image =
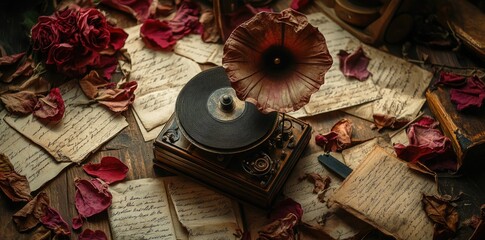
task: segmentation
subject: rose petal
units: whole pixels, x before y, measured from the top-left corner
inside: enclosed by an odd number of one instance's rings
[[[442,84],[446,86],[455,87],[461,86],[465,84],[466,82],[466,77],[452,73],[448,72],[440,72],[440,76],[436,84]]]
[[[90,175],[101,178],[104,181],[109,184],[119,181],[123,180],[125,178],[128,171],[128,167],[122,162],[118,158],[112,157],[103,157],[100,163],[96,164],[87,164],[83,166],[84,171]]]
[[[389,115],[385,114],[373,114],[374,125],[377,129],[379,131],[385,128],[394,129],[398,129],[405,126],[409,121],[409,120],[402,118],[396,119],[396,117],[394,116]]]
[[[219,42],[220,40],[220,35],[216,20],[216,19],[212,10],[206,10],[202,12],[202,13],[199,20],[202,25],[202,35],[201,37],[204,42],[215,43]]]
[[[338,55],[340,62],[340,69],[344,76],[348,77],[352,77],[362,81],[366,80],[371,74],[367,69],[368,63],[369,65],[370,59],[365,54],[361,46],[356,51],[350,54],[345,51],[341,49]]]
[[[144,21],[148,18],[150,17],[152,9],[151,8],[153,0],[135,0],[137,1],[129,0],[102,0],[101,3],[111,7],[118,10],[128,13],[135,17],[139,22],[143,22]]]
[[[82,215],[78,215],[78,216],[73,218],[72,221],[72,227],[74,230],[78,230],[79,229],[83,226],[84,222],[84,217]]]
[[[289,198],[278,203],[272,211],[270,215],[271,223],[265,226],[258,232],[261,239],[294,239],[294,228],[301,220],[303,214],[303,210],[300,204]]]
[[[0,173],[0,188],[5,194],[8,197],[15,202],[26,202],[31,199],[29,183],[26,177],[22,175],[20,175],[16,172],[11,172],[9,173]]]
[[[462,88],[450,90],[451,100],[453,103],[457,104],[457,111],[461,111],[469,109],[473,109],[480,108],[485,101],[485,83],[476,76],[472,77],[467,79],[466,84]]]
[[[13,65],[18,63],[22,57],[24,57],[26,52],[23,52],[21,53],[10,55],[0,57],[0,66],[8,66]]]
[[[336,152],[338,148],[338,143],[337,145],[338,137],[338,133],[334,132],[331,131],[331,132],[324,134],[319,134],[315,136],[315,141],[317,145],[323,147],[325,152]]]
[[[11,163],[8,156],[2,153],[0,153],[0,173],[9,173],[15,171],[14,168],[14,167]]]
[[[48,205],[45,209],[45,215],[44,215],[40,218],[40,222],[45,226],[50,229],[54,231],[56,235],[69,236],[70,234],[69,226],[59,213],[58,211],[49,206]]]
[[[298,10],[305,7],[306,6],[310,3],[310,0],[292,0],[290,6],[292,9],[297,10]]]
[[[123,47],[128,36],[128,35],[123,29],[114,27],[108,26],[108,29],[110,33],[110,44],[109,42],[110,47],[113,51],[117,51],[121,49]]]
[[[40,219],[45,213],[45,209],[49,204],[49,199],[45,192],[40,192],[37,196],[27,203],[24,207],[14,214],[12,218],[20,232],[26,231],[32,229],[40,223]]]
[[[80,86],[86,96],[90,99],[95,99],[99,92],[99,89],[106,88],[113,88],[114,84],[99,76],[99,75],[96,71],[92,71],[84,77],[79,81]]]
[[[94,231],[90,229],[86,229],[79,235],[78,240],[106,240],[108,239],[106,235],[103,231],[99,230],[96,230]]]
[[[318,193],[327,189],[328,188],[331,181],[331,180],[327,175],[324,179],[320,174],[316,173],[306,173],[305,175],[299,178],[300,181],[306,179],[311,182],[315,184],[314,185],[313,193],[317,194]]]
[[[85,217],[89,217],[101,212],[107,209],[111,205],[112,195],[108,190],[107,185],[103,184],[97,179],[92,179],[91,181],[83,179],[76,179],[75,182],[76,191],[75,196],[75,204],[76,208],[81,216]]]
[[[130,81],[132,82],[127,82],[123,84],[117,89],[104,89],[100,90],[98,95],[95,100],[100,104],[107,106],[111,111],[117,112],[121,112],[127,110],[128,108],[133,102],[135,98],[134,92],[137,87],[137,81]]]
[[[5,107],[9,112],[17,114],[29,114],[33,112],[35,107],[36,107],[38,100],[38,99],[35,93],[28,91],[20,91],[22,92],[12,93],[8,93],[1,95],[0,94],[0,99],[5,105]]]
[[[286,217],[289,213],[293,214],[297,217],[298,221],[300,220],[303,214],[303,210],[300,204],[292,199],[291,198],[287,198],[287,199],[281,201],[276,204],[272,210],[270,214],[270,218],[272,221],[278,219],[280,219]]]
[[[147,47],[152,49],[159,50],[170,50],[176,44],[176,40],[173,37],[172,30],[170,26],[167,21],[162,21],[155,19],[146,19],[140,29],[140,35],[143,41]]]
[[[3,71],[0,68],[0,72],[4,72],[3,73],[0,77],[1,80],[6,83],[10,83],[11,82],[19,77],[28,77],[32,76],[33,72],[33,61],[31,57],[30,56],[27,58],[25,58],[25,61],[21,62],[20,65],[15,66],[11,66],[8,71]]]
[[[34,109],[34,116],[39,118],[44,119],[55,122],[60,121],[63,117],[65,110],[64,101],[62,98],[59,88],[53,88],[47,96],[39,99]]]

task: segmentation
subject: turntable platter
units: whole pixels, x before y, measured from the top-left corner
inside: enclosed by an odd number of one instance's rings
[[[239,100],[236,96],[235,91],[231,88],[230,83],[225,71],[222,67],[217,67],[202,72],[197,75],[188,82],[181,91],[177,99],[175,111],[178,123],[184,135],[195,145],[200,148],[210,152],[225,154],[231,154],[249,150],[257,146],[268,138],[276,127],[277,123],[277,113],[273,112],[268,114],[261,113],[253,104]]]

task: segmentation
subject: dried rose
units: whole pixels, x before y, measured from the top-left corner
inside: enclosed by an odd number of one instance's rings
[[[100,163],[96,164],[87,164],[83,166],[85,172],[92,176],[98,177],[104,181],[109,184],[119,181],[123,180],[125,178],[128,171],[128,167],[122,162],[117,158],[108,156],[102,158]]]
[[[56,210],[49,206],[46,206],[45,209],[44,215],[39,219],[42,224],[46,227],[54,231],[55,235],[59,235],[66,236],[70,235],[69,225],[67,223],[62,217],[57,210]]]
[[[279,13],[261,12],[235,29],[227,40],[224,46],[223,66],[238,97],[256,105],[258,109],[265,113],[274,111],[283,112],[296,111],[308,103],[312,94],[317,91],[324,82],[324,76],[331,66],[333,61],[326,44],[324,36],[319,32],[317,28],[311,25],[305,15],[291,9],[286,9]]]
[[[102,183],[96,179],[87,180],[83,179],[76,179],[75,182],[76,191],[75,196],[75,204],[76,208],[81,216],[85,217],[89,217],[99,213],[107,209],[111,204],[112,196],[108,189],[107,185]]]
[[[202,27],[199,21],[199,15],[200,11],[197,3],[186,0],[183,0],[179,6],[175,15],[174,18],[169,21],[168,22],[170,26],[174,39],[178,40],[191,33],[196,33],[200,34],[202,31]]]
[[[82,45],[86,48],[98,51],[105,50],[110,42],[110,33],[106,19],[103,14],[96,9],[92,8],[83,9],[81,8],[79,13],[78,24],[80,35]]]
[[[74,6],[70,7],[72,8],[66,8],[55,12],[56,23],[55,26],[56,30],[60,33],[59,35],[61,43],[62,42],[67,42],[72,37],[74,33],[78,31],[78,25],[77,25],[79,13],[78,9]]]
[[[31,30],[32,45],[34,51],[39,51],[43,53],[48,52],[51,47],[59,42],[59,38],[58,29],[56,18],[49,16],[40,16],[36,25],[33,26]]]
[[[300,204],[289,198],[278,203],[272,211],[270,215],[271,223],[265,226],[259,231],[259,239],[278,239],[285,240],[290,239],[294,239],[295,231],[294,233],[294,228],[301,220],[303,214],[303,210]]]
[[[325,152],[333,152],[340,151],[350,146],[352,142],[351,138],[352,132],[352,121],[349,119],[341,119],[332,127],[330,132],[325,134],[318,134],[315,139],[317,145],[323,147]]]
[[[20,91],[22,92],[12,93],[8,93],[1,95],[0,96],[0,100],[4,103],[5,107],[9,112],[17,114],[29,114],[33,112],[36,105],[37,105],[38,99],[35,93],[28,91]]]
[[[422,202],[426,213],[431,220],[435,223],[435,229],[433,239],[449,239],[455,235],[458,225],[459,216],[457,210],[452,206],[450,202],[436,196],[428,196],[423,194]]]
[[[365,54],[361,46],[356,51],[351,54],[341,49],[338,55],[340,62],[340,69],[344,76],[348,77],[352,77],[362,81],[366,80],[371,74],[367,69],[370,59]]]
[[[123,29],[119,28],[108,26],[108,30],[110,34],[109,50],[111,51],[111,54],[121,49],[124,45],[128,36],[128,35]],[[103,52],[104,53],[108,50],[104,49]]]
[[[453,103],[457,104],[457,111],[461,111],[469,109],[473,109],[480,108],[485,101],[485,83],[476,76],[467,79],[466,84],[462,88],[452,89],[450,90],[451,100]]]
[[[37,196],[27,203],[24,207],[14,214],[12,218],[20,232],[26,231],[32,229],[40,223],[40,218],[45,215],[45,209],[49,204],[49,199],[45,192],[40,192]]]
[[[108,239],[106,235],[103,231],[99,230],[96,230],[94,231],[90,229],[85,229],[79,236],[78,240],[106,240]]]
[[[440,75],[438,81],[437,80],[436,84],[442,84],[446,86],[455,87],[461,86],[465,84],[466,82],[466,77],[452,73],[448,72],[440,72]]]
[[[53,88],[47,96],[39,99],[34,109],[34,116],[39,118],[44,119],[55,122],[59,121],[63,118],[65,110],[64,101],[62,98],[59,88]]]
[[[323,147],[325,152],[333,152],[337,151],[338,145],[337,143],[338,139],[338,133],[331,131],[331,132],[324,134],[319,134],[315,136],[315,143],[319,146]]]
[[[173,34],[170,26],[167,21],[162,21],[155,19],[146,19],[140,29],[140,34],[145,45],[149,48],[157,50],[170,50],[176,44],[176,40],[173,38]]]
[[[134,92],[137,87],[137,81],[130,81],[132,82],[127,82],[121,85],[120,88],[114,89],[101,89],[98,94],[98,95],[95,99],[98,103],[106,106],[112,111],[117,112],[121,112],[127,110],[128,108],[133,102],[135,98]]]
[[[102,0],[101,3],[111,7],[118,10],[128,13],[135,17],[139,22],[143,22],[147,19],[154,14],[155,8],[157,6],[152,4],[159,1],[147,0]]]

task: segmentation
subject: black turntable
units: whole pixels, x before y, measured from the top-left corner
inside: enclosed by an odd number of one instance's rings
[[[274,112],[267,114],[261,113],[253,104],[239,100],[236,95],[223,68],[217,67],[201,72],[189,81],[177,97],[175,112],[166,124],[154,144],[155,165],[173,173],[185,175],[237,199],[249,202],[262,207],[267,207],[272,203],[309,141],[311,134],[311,127],[301,120]]]

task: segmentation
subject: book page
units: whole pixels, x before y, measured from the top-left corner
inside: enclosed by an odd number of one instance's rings
[[[7,116],[3,119],[11,126],[28,138],[42,147],[54,157],[58,162],[74,162],[78,163],[85,159],[92,152],[93,152],[127,126],[128,124],[124,116],[112,112],[103,106],[95,104],[91,105],[79,105],[89,101],[78,85],[77,80],[73,80],[64,84],[59,87],[65,104],[65,111],[63,119],[55,124],[51,122],[47,123],[38,119],[32,115],[22,117],[14,116]]]
[[[188,179],[179,177],[166,178],[167,190],[169,196],[174,206],[179,221],[187,230],[189,234],[189,239],[198,239],[202,240],[217,239],[238,239],[236,236],[237,231],[242,229],[238,224],[232,200],[201,185]]]
[[[177,41],[173,51],[177,54],[191,59],[198,63],[212,63],[216,65],[220,66],[222,65],[223,49],[223,45],[215,43],[207,43],[203,42],[200,35],[196,34],[190,34]]]
[[[361,45],[366,55],[371,59],[368,68],[372,75],[368,80],[372,81],[379,87],[379,95],[383,97],[376,101],[347,109],[343,110],[348,113],[368,120],[373,121],[373,114],[386,114],[400,118],[404,117],[409,118],[414,118],[419,112],[426,100],[424,94],[432,78],[432,73],[402,59],[360,43],[353,41],[345,48],[349,52],[353,52]]]
[[[0,105],[0,153],[4,153],[8,157],[14,168],[19,174],[26,176],[31,191],[36,191],[47,182],[55,177],[65,168],[71,164],[71,162],[58,162],[43,149],[9,126],[3,119],[9,113]]]
[[[129,35],[125,43],[125,47],[130,55],[132,64],[131,68],[130,79],[138,82],[138,86],[135,92],[136,97],[132,105],[144,128],[148,131],[165,123],[170,117],[174,111],[175,107],[175,102],[180,91],[185,84],[194,76],[201,71],[199,65],[193,61],[189,59],[170,52],[157,51],[146,48],[139,34],[140,25],[125,30]]]
[[[329,171],[318,162],[317,157],[323,153],[315,153],[299,159],[283,188],[283,194],[301,204],[304,213],[302,217],[302,222],[306,223],[322,230],[335,239],[348,239],[354,237],[360,233],[365,233],[370,227],[362,221],[345,212],[339,211],[338,205],[329,203],[328,200],[331,197],[342,182],[339,177]],[[329,177],[331,180],[329,188],[323,194],[323,201],[319,200],[319,194],[313,192],[314,184],[306,179],[299,179],[308,173],[316,173],[324,178]],[[340,154],[336,153],[331,155],[341,160]]]
[[[366,221],[380,230],[385,233],[393,236],[398,239],[411,239],[415,240],[424,239],[432,239],[434,230],[431,222],[423,209],[421,201],[423,194],[430,195],[438,195],[437,186],[434,180],[428,176],[408,168],[406,163],[391,155],[381,148],[377,146],[355,170],[347,177],[332,199],[349,212]]]
[[[307,16],[309,21],[313,26],[318,27],[319,30],[325,37],[328,49],[333,59],[333,63],[330,69],[325,76],[325,82],[316,93],[312,95],[308,104],[304,106],[305,112],[309,116],[344,108],[372,101],[381,97],[378,93],[378,89],[372,81],[360,81],[353,79],[347,79],[342,73],[339,68],[338,52],[346,47],[349,41],[356,39],[327,17],[322,13],[314,13]],[[301,114],[296,115],[300,116]]]
[[[379,146],[385,150],[389,153],[395,155],[393,146],[389,140],[382,137],[377,137],[370,140],[354,146],[350,148],[344,149],[342,152],[343,161],[346,165],[352,169],[356,169],[357,167],[367,156],[376,146]]]
[[[162,178],[148,178],[144,179],[140,179],[119,183],[108,188],[113,196],[112,203],[108,212],[112,235],[115,240],[120,239],[124,239],[128,240],[135,239],[161,239],[166,240],[177,239],[175,233],[173,225],[167,197],[164,185]]]

